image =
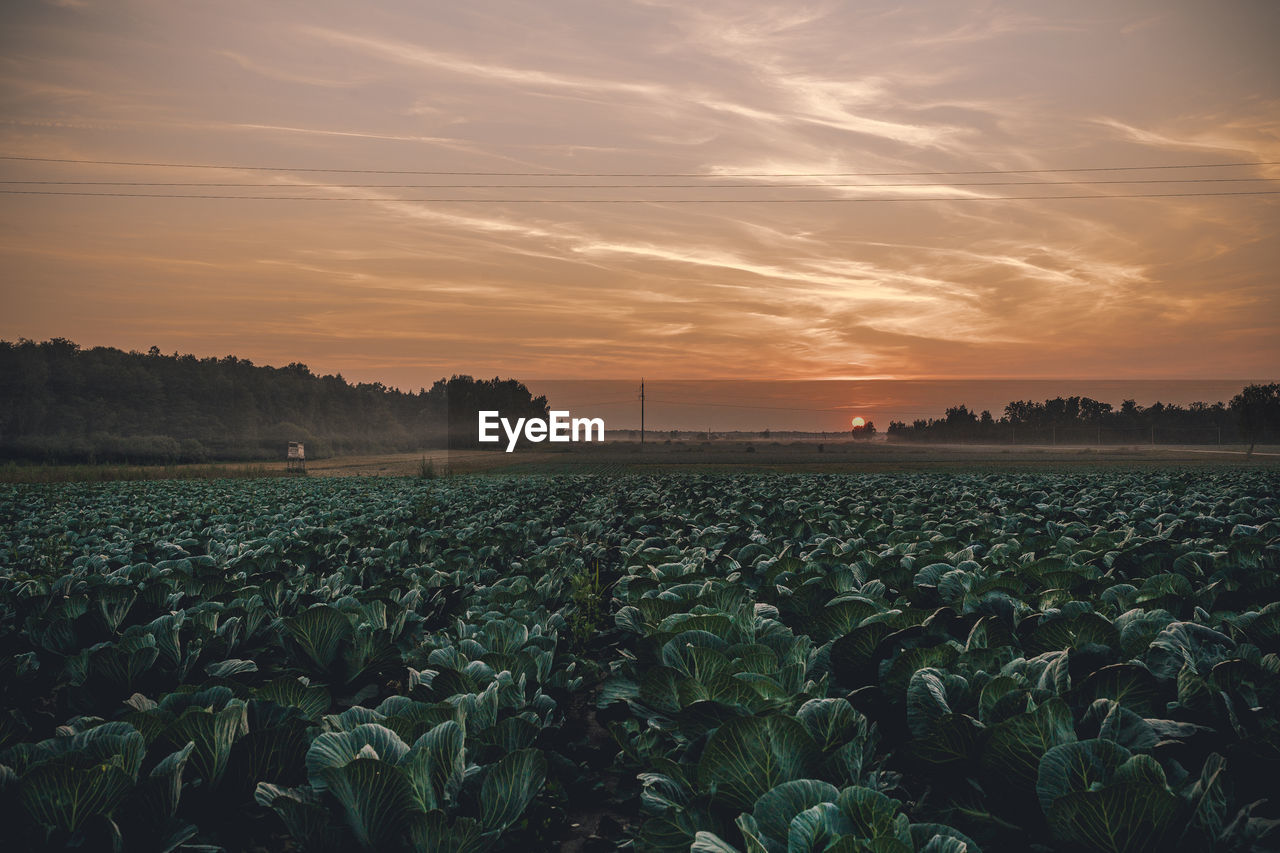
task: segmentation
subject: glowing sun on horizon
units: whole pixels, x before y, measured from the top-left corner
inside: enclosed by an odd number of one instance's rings
[[[860,428],[865,426],[865,420],[861,416],[857,416],[852,419],[852,426],[855,428]]]

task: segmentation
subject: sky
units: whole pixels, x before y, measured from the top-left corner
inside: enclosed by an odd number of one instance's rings
[[[451,373],[539,378],[792,379],[1276,379],[1280,369],[1280,59],[1280,5],[1266,0],[1115,2],[563,2],[174,3],[169,0],[6,2],[0,32],[0,156],[0,171],[0,339],[67,337],[85,346],[237,356],[414,389]]]

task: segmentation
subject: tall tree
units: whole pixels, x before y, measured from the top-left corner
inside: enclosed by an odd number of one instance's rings
[[[1280,434],[1280,382],[1266,385],[1257,384],[1247,386],[1230,401],[1230,408],[1236,416],[1242,436],[1250,445],[1246,456],[1251,457],[1257,442],[1262,437]]]

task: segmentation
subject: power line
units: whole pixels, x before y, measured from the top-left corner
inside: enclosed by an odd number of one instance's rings
[[[872,413],[883,412],[898,414],[929,415],[938,416],[937,410],[908,410],[889,405],[851,405],[825,408],[816,408],[751,404],[738,404],[698,400],[687,400],[683,401],[660,399],[645,397],[650,402],[674,406],[697,407],[703,406],[754,409],[761,409],[802,412],[848,413],[854,410]],[[635,399],[606,401],[578,402],[573,403],[576,408],[585,409],[592,407],[612,405],[634,405]]]
[[[0,155],[0,160],[31,162],[159,168],[214,169],[246,171],[295,172],[360,174],[400,174],[511,177],[660,177],[683,178],[780,177],[863,177],[1028,174],[1248,167],[1280,165],[1280,161],[1249,161],[1195,164],[1084,167],[1039,169],[868,172],[841,172],[807,173],[789,172],[708,174],[704,173],[663,173],[629,172],[623,173],[589,172],[501,172],[479,171],[357,169],[207,164],[80,159]]]
[[[945,413],[941,415],[936,409],[926,410],[909,410],[890,405],[864,405],[852,404],[841,406],[822,408],[749,404],[738,404],[697,400],[676,401],[647,397],[648,401],[673,406],[696,407],[737,408],[755,410],[772,410],[796,412],[835,413],[850,414],[854,412],[861,412],[869,414],[882,413],[905,415],[926,415],[936,417],[945,417]],[[604,404],[576,404],[584,408],[590,405],[605,405]],[[982,410],[973,410],[973,415],[979,415]]]
[[[903,188],[933,186],[937,184],[906,183],[811,183],[762,185],[758,183],[742,184],[454,184],[310,184],[302,186],[319,189],[378,188],[385,189],[575,189],[662,188],[732,189],[829,188]],[[1134,179],[1071,180],[1065,181],[1011,181],[945,182],[948,187],[1032,186],[1134,184],[1181,184],[1259,182],[1278,182],[1280,178],[1251,177],[1246,178]],[[204,182],[74,181],[33,180],[0,180],[3,185],[74,186],[254,188],[273,189],[299,189],[299,184],[283,184]]]
[[[706,406],[713,407],[738,408],[756,410],[774,410],[800,412],[825,412],[829,413],[836,412],[847,413],[855,407],[812,408],[784,406],[736,404],[697,401],[683,401],[661,400],[656,399],[651,402],[672,405],[698,407]]]
[[[1094,194],[1074,195],[904,197],[814,198],[797,199],[747,198],[691,199],[687,198],[571,199],[514,199],[419,197],[270,196],[238,195],[96,192],[29,190],[0,190],[0,194],[81,197],[198,199],[337,202],[432,203],[507,204],[796,204],[821,203],[940,202],[967,202],[1090,199],[1118,200],[1127,199],[1279,195],[1280,190],[1149,193],[1106,195]]]

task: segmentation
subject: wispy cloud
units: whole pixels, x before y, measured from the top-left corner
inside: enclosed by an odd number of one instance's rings
[[[951,29],[908,38],[908,43],[921,48],[954,47],[968,47],[981,43],[1003,38],[1024,37],[1031,33],[1083,31],[1084,25],[1068,20],[1050,20],[1043,16],[1030,15],[1024,12],[1006,12],[998,10],[976,15]]]
[[[359,85],[361,81],[347,77],[339,78],[302,73],[263,63],[231,50],[219,50],[217,54],[227,58],[243,69],[274,80],[332,89],[348,89]]]
[[[388,134],[314,128],[294,127],[277,125],[246,123],[234,123],[235,127],[249,129],[328,136],[351,137],[367,139],[434,143],[454,145],[459,145],[459,140],[448,137],[442,137]]]
[[[1255,158],[1259,153],[1250,140],[1229,133],[1227,128],[1201,123],[1199,129],[1189,134],[1174,134],[1128,124],[1113,117],[1099,117],[1092,120],[1098,125],[1107,128],[1124,140],[1155,148],[1168,149],[1243,153]],[[1280,151],[1280,140],[1272,139],[1271,151]],[[1276,121],[1273,128],[1280,129],[1280,121]]]
[[[651,84],[617,80],[473,61],[462,55],[434,50],[402,41],[358,35],[317,27],[305,26],[302,31],[320,40],[358,50],[385,61],[427,67],[450,74],[531,88],[563,89],[611,94],[632,94],[656,96],[668,91],[665,87]]]
[[[268,355],[402,371],[620,375],[636,367],[677,375],[793,376],[1139,373],[1255,374],[1280,362],[1274,329],[1280,298],[1271,280],[1280,210],[1273,197],[1121,200],[1123,185],[1089,187],[1079,201],[983,201],[1019,192],[951,172],[1280,159],[1280,118],[1270,46],[1185,3],[1146,18],[1104,7],[1035,8],[1012,2],[877,4],[648,0],[551,15],[540,4],[441,5],[428,17],[399,4],[243,5],[232,18],[210,7],[144,1],[145,15],[103,15],[92,5],[70,14],[28,3],[8,17],[0,79],[0,152],[90,160],[249,164],[474,174],[407,177],[0,162],[4,179],[251,183],[335,202],[0,197],[3,335],[145,335],[157,328],[260,360]],[[448,196],[486,202],[407,202],[442,188],[338,187],[334,184],[576,184],[579,188],[448,189]],[[593,205],[583,199],[741,198],[750,203]],[[1221,172],[1118,173],[1147,178],[1213,177]],[[502,198],[579,199],[535,204],[499,203]],[[1280,169],[1247,169],[1237,175],[1280,178]],[[631,177],[554,179],[555,172]],[[1151,190],[1213,187],[1162,183]],[[1025,194],[1075,193],[1047,186]]]

